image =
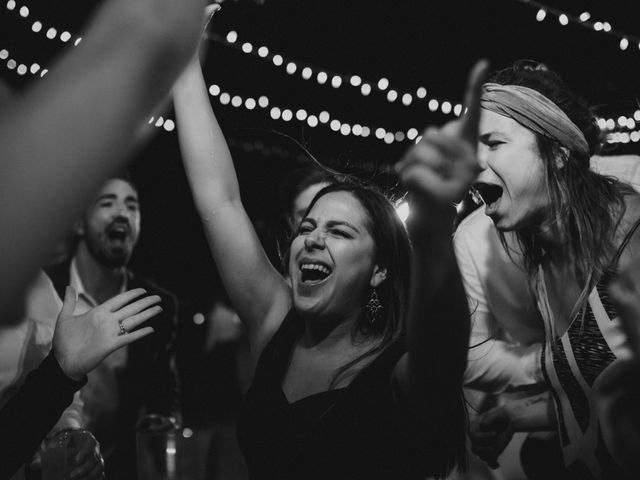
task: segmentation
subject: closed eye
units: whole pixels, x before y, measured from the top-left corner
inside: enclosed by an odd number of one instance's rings
[[[298,229],[297,235],[302,235],[310,233],[312,230],[313,232],[314,227],[309,224],[302,224]]]
[[[330,232],[331,234],[339,237],[350,239],[354,237],[349,233],[343,230],[337,229],[332,229]]]

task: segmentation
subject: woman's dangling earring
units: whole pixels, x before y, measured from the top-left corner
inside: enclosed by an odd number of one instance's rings
[[[375,287],[372,292],[369,300],[366,305],[366,310],[367,316],[371,324],[374,325],[377,321],[381,319],[381,314],[383,307],[378,297]]]

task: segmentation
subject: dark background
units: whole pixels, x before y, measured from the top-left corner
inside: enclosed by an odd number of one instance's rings
[[[373,137],[343,136],[322,125],[312,129],[302,122],[270,119],[271,105],[316,113],[325,109],[341,120],[395,131],[441,123],[454,117],[430,112],[425,101],[416,100],[407,108],[398,100],[391,104],[374,86],[384,76],[400,92],[415,92],[420,85],[427,88],[429,98],[448,99],[455,103],[460,102],[467,74],[476,59],[486,56],[497,69],[519,58],[537,59],[560,71],[568,83],[597,107],[598,113],[607,117],[630,116],[637,108],[640,89],[640,50],[636,42],[621,52],[616,38],[575,25],[561,26],[553,15],[537,23],[535,8],[515,0],[383,1],[341,0],[269,0],[263,1],[227,1],[209,29],[223,39],[230,30],[238,31],[239,43],[249,41],[256,47],[263,45],[300,65],[293,76],[264,59],[245,54],[220,42],[209,41],[205,69],[206,81],[242,98],[267,95],[271,101],[269,108],[250,110],[221,105],[216,97],[211,101],[232,147],[242,185],[244,201],[262,236],[268,239],[278,211],[277,186],[283,174],[308,159],[303,146],[320,161],[340,170],[361,172],[391,187],[395,181],[383,173],[410,146],[409,140],[389,145]],[[159,128],[155,139],[132,159],[131,170],[139,188],[143,212],[143,227],[132,268],[151,277],[177,294],[182,306],[181,360],[184,371],[194,373],[185,379],[187,406],[197,410],[206,397],[198,387],[203,381],[194,368],[202,361],[201,350],[206,325],[196,325],[190,320],[195,312],[205,311],[221,290],[183,174],[175,133]],[[94,0],[19,0],[14,11],[7,10],[5,0],[0,8],[0,46],[20,63],[50,66],[54,57],[70,45],[46,38],[44,33],[50,25],[78,36],[98,2]],[[575,15],[588,10],[594,20],[608,21],[617,31],[640,36],[636,0],[547,0],[552,6]],[[345,75],[357,74],[374,85],[373,93],[365,98],[345,81],[340,89],[300,78],[301,64]],[[1,60],[0,77],[19,91],[40,80],[40,75],[19,75]],[[640,143],[612,147],[611,153],[640,153]],[[40,33],[31,32],[31,25],[37,18],[46,26]],[[28,19],[20,17],[17,10],[25,4],[31,10]]]

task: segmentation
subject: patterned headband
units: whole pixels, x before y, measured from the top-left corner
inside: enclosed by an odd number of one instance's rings
[[[481,101],[481,106],[488,110],[513,119],[530,130],[555,140],[568,149],[586,155],[590,154],[588,144],[583,133],[555,103],[537,91],[527,87],[515,85],[502,85],[494,83],[487,83],[483,85],[484,91]]]

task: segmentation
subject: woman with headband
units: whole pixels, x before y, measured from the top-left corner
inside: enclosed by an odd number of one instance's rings
[[[544,341],[539,360],[541,373],[550,393],[504,405],[479,416],[471,429],[475,452],[490,464],[494,463],[514,431],[556,430],[564,464],[563,478],[626,478],[612,459],[602,438],[593,388],[602,372],[619,358],[628,353],[615,308],[608,299],[607,290],[619,269],[627,266],[640,249],[640,204],[638,195],[628,186],[612,178],[599,175],[590,170],[590,158],[598,149],[600,138],[596,123],[587,106],[567,89],[557,75],[541,65],[521,61],[510,68],[497,72],[484,87],[478,155],[482,171],[473,187],[485,203],[485,211],[499,232],[503,245],[518,245],[508,253],[525,269],[537,311],[544,325]]]

